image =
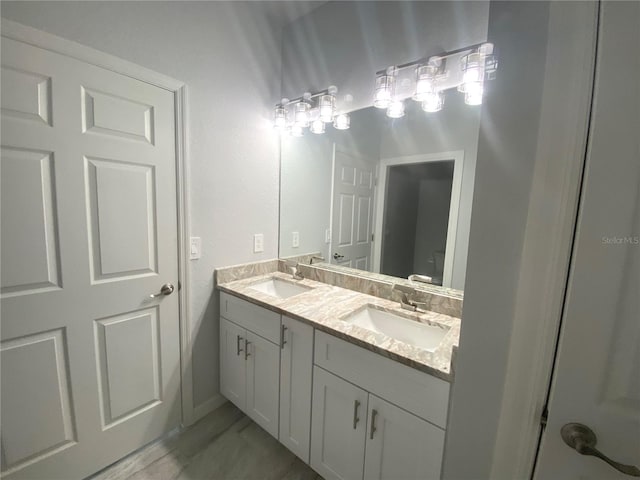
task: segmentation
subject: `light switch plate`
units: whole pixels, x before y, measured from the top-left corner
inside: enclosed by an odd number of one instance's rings
[[[299,247],[299,240],[300,242],[299,232],[292,232],[292,247],[295,248]]]
[[[331,242],[331,231],[328,227],[325,231],[325,243],[327,243],[327,244]]]
[[[254,253],[260,253],[264,251],[264,235],[262,234],[255,234],[254,237]]]
[[[190,237],[190,259],[192,260],[196,260],[201,258],[201,238],[199,237]]]

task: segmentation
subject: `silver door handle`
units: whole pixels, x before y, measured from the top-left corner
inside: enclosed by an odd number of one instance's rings
[[[336,260],[338,260],[344,258],[344,255],[341,255],[337,253],[334,253],[333,255],[333,259]]]
[[[249,351],[249,344],[250,346],[252,342],[249,342],[246,338],[244,342],[245,343],[244,347],[245,359],[246,361],[250,355],[251,355]]]
[[[150,295],[150,298],[155,298],[163,296],[167,296],[173,293],[174,291],[174,286],[170,283],[165,283],[161,288],[160,292],[153,294]]]
[[[354,403],[353,422],[353,429],[355,429],[357,428],[357,424],[359,421],[358,412],[360,404],[361,403],[357,400],[356,399]]]
[[[281,328],[281,349],[284,349],[284,345],[287,343],[286,340],[286,331],[288,328],[283,324]]]
[[[636,477],[640,477],[640,469],[635,466],[622,464],[612,460],[595,448],[597,442],[597,438],[594,432],[588,427],[579,423],[567,423],[561,429],[561,436],[565,443],[582,455],[594,456],[602,460],[617,470],[624,474]]]
[[[373,440],[374,436],[374,432],[375,433],[377,429],[375,425],[376,418],[378,414],[377,410],[373,409],[372,408],[371,419],[370,439]]]
[[[238,357],[243,350],[240,345],[241,345],[241,342],[243,339],[244,338],[239,335],[237,335],[237,355]]]

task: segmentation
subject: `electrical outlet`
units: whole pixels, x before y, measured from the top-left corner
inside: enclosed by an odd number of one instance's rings
[[[196,260],[201,258],[201,238],[199,237],[190,237],[190,259],[192,260]]]
[[[259,253],[264,252],[264,235],[262,234],[255,234],[254,237],[254,253]]]
[[[292,247],[295,248],[299,247],[299,243],[300,239],[299,236],[299,232],[292,232]]]

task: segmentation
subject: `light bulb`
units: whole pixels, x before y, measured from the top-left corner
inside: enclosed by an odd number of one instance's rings
[[[295,104],[294,115],[294,123],[301,127],[308,127],[310,119],[309,116],[309,110],[310,108],[308,103],[302,101]]]
[[[338,129],[339,130],[345,130],[349,129],[350,125],[350,116],[347,114],[339,114],[335,116],[333,123],[334,128]]]
[[[379,108],[387,108],[390,104],[392,100],[395,80],[394,76],[383,74],[377,77],[374,95],[374,107]]]
[[[443,92],[435,91],[426,95],[421,105],[423,110],[426,112],[437,112],[441,110],[443,106],[444,100]]]
[[[319,117],[323,122],[328,123],[332,122],[335,111],[335,95],[326,94],[321,96],[318,103],[319,107]]]
[[[321,134],[325,132],[325,124],[321,118],[318,118],[311,123],[310,127],[310,131],[315,134]]]
[[[437,67],[430,65],[424,65],[416,68],[416,87],[415,92],[412,98],[417,101],[424,101],[427,97],[427,96],[435,91],[435,86]]]
[[[484,86],[483,88],[483,82],[471,82],[465,85],[465,92],[464,90],[465,98],[465,104],[470,105],[481,105],[482,103]]]
[[[477,52],[473,52],[461,58],[461,67],[463,74],[463,81],[461,85],[459,85],[458,90],[465,93],[470,89],[476,88],[473,84],[481,83],[484,81],[485,73],[485,69],[484,64],[485,60],[484,55]]]
[[[399,100],[394,100],[389,106],[386,113],[388,117],[393,118],[400,118],[404,116],[405,112],[405,108],[403,102]]]
[[[295,124],[291,126],[291,128],[290,132],[292,136],[297,137],[301,137],[305,134],[304,133],[303,127],[297,124]]]
[[[286,113],[286,109],[283,107],[276,107],[274,113],[274,127],[282,131],[286,126],[287,122]]]

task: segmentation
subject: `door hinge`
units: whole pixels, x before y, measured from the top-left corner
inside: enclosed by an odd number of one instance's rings
[[[371,234],[371,240],[373,243],[374,239],[374,234]]]
[[[542,412],[540,420],[540,423],[543,429],[546,427],[548,419],[548,409],[546,405],[545,406]]]

